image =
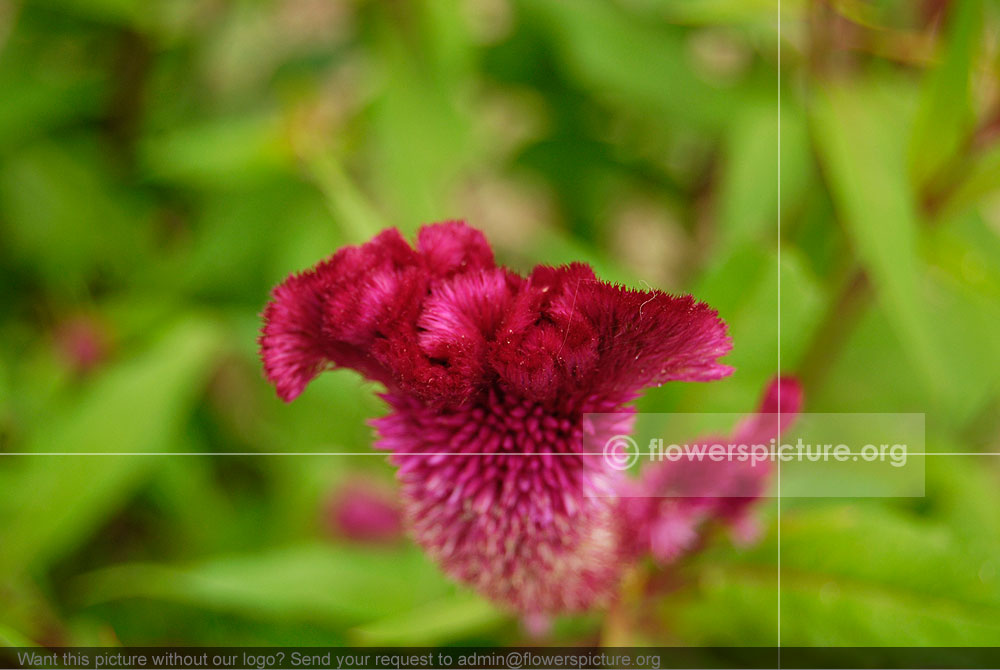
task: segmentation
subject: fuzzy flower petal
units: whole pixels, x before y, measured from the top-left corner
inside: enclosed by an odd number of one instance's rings
[[[387,230],[362,247],[346,247],[310,270],[292,276],[272,291],[272,299],[263,312],[264,325],[259,341],[265,375],[275,386],[280,397],[286,401],[292,401],[319,372],[330,367],[350,367],[375,380],[384,380],[388,373],[372,356],[370,348],[375,336],[391,327],[391,320],[410,303],[402,289],[424,280],[419,257],[395,230]]]
[[[440,276],[448,276],[476,270],[486,270],[494,268],[494,258],[492,250],[482,232],[468,226],[459,220],[425,226],[418,232],[417,247],[431,271]]]

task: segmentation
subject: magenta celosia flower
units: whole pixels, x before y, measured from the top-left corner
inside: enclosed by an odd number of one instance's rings
[[[527,614],[582,610],[603,602],[615,591],[623,569],[635,554],[621,499],[584,495],[585,485],[613,486],[620,472],[583,467],[582,415],[595,412],[625,412],[623,422],[595,427],[598,439],[628,430],[628,404],[646,387],[673,380],[708,381],[727,376],[732,370],[718,361],[732,346],[717,312],[690,296],[674,297],[659,291],[636,291],[598,280],[588,266],[536,267],[526,278],[496,264],[484,235],[460,222],[451,222],[422,227],[414,249],[394,230],[385,231],[363,246],[345,248],[306,272],[292,276],[274,290],[259,343],[266,373],[286,402],[295,398],[312,378],[325,369],[347,367],[384,386],[389,415],[372,422],[378,433],[377,448],[388,450],[399,469],[404,512],[414,539],[451,575],[504,606]],[[685,524],[649,530],[655,544],[669,543],[672,532],[685,541]]]
[[[342,488],[332,497],[327,508],[328,518],[335,531],[340,535],[348,539],[360,542],[383,543],[395,541],[402,536],[402,522],[400,509],[394,497],[372,482],[356,481],[348,484]]]

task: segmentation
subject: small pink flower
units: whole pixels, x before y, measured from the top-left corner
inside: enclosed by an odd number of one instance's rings
[[[583,413],[633,411],[628,404],[646,387],[669,381],[711,381],[732,373],[717,360],[732,348],[725,326],[713,309],[689,296],[674,297],[660,291],[636,291],[598,280],[587,265],[537,266],[526,278],[498,265],[482,233],[457,221],[422,227],[414,249],[392,228],[363,246],[346,248],[277,287],[265,311],[260,345],[265,372],[282,399],[290,402],[322,370],[347,367],[382,385],[389,414],[372,422],[378,433],[377,448],[390,451],[401,481],[404,515],[415,540],[452,576],[508,608],[530,615],[580,610],[605,602],[614,593],[626,564],[634,558],[620,499],[583,496],[585,479],[593,477],[613,486],[619,473],[584,468],[581,443]],[[692,542],[681,526],[664,522],[655,532],[658,546]],[[609,437],[628,425],[598,426]]]
[[[372,543],[385,543],[397,540],[402,535],[402,521],[399,506],[390,493],[382,490],[374,484],[363,482],[352,482],[340,489],[331,500],[328,509],[329,519],[335,531],[344,537],[354,541]]]
[[[771,470],[771,460],[742,461],[735,458],[719,461],[683,458],[675,462],[655,462],[646,468],[623,500],[623,513],[630,531],[628,541],[632,555],[639,556],[648,552],[662,564],[668,564],[695,548],[706,537],[702,527],[710,523],[727,524],[736,542],[751,542],[756,532],[755,521],[748,516],[750,504],[764,494]],[[769,449],[794,420],[801,408],[802,392],[798,382],[789,378],[778,378],[768,386],[757,412],[744,418],[727,438],[708,437],[697,440],[697,445],[755,445]]]
[[[64,321],[57,326],[55,333],[56,348],[75,373],[85,374],[92,371],[101,365],[110,355],[110,339],[105,325],[95,317],[84,315],[78,315]]]

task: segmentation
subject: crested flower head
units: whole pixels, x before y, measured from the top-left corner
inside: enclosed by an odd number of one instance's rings
[[[625,420],[588,428],[608,437],[629,430],[628,403],[646,387],[674,380],[707,381],[727,376],[732,370],[718,361],[732,346],[717,312],[689,296],[675,297],[659,291],[636,291],[598,280],[588,265],[538,266],[525,277],[497,265],[483,234],[457,221],[422,227],[413,248],[393,228],[361,246],[344,248],[306,272],[292,276],[275,289],[266,310],[260,344],[265,373],[283,400],[292,401],[323,369],[350,368],[383,386],[389,414],[373,422],[379,436],[375,446],[391,452],[402,488],[404,514],[414,538],[451,575],[499,603],[522,613],[544,613],[587,609],[612,595],[631,552],[619,500],[583,495],[585,478],[614,478],[616,473],[584,468],[581,446],[584,413],[624,413]]]

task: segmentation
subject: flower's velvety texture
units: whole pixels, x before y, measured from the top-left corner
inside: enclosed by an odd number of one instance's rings
[[[727,376],[732,370],[717,360],[732,347],[724,324],[713,309],[689,296],[675,297],[659,291],[636,291],[598,280],[588,266],[538,267],[525,277],[497,265],[482,233],[457,221],[423,227],[413,248],[394,230],[387,230],[363,246],[346,248],[276,288],[266,309],[260,344],[265,371],[281,398],[290,402],[322,369],[351,368],[383,386],[389,414],[373,422],[378,433],[377,448],[390,451],[399,471],[406,521],[413,536],[448,573],[506,607],[529,614],[582,610],[601,603],[614,593],[624,566],[634,558],[636,542],[621,499],[583,496],[586,485],[615,486],[620,473],[583,467],[580,440],[584,413],[623,412],[620,422],[597,428],[609,436],[629,430],[629,403],[646,387],[673,380],[708,381]],[[660,509],[633,510],[653,548],[691,544],[696,528],[688,517],[655,525],[647,517]],[[724,503],[710,513],[739,516]]]

